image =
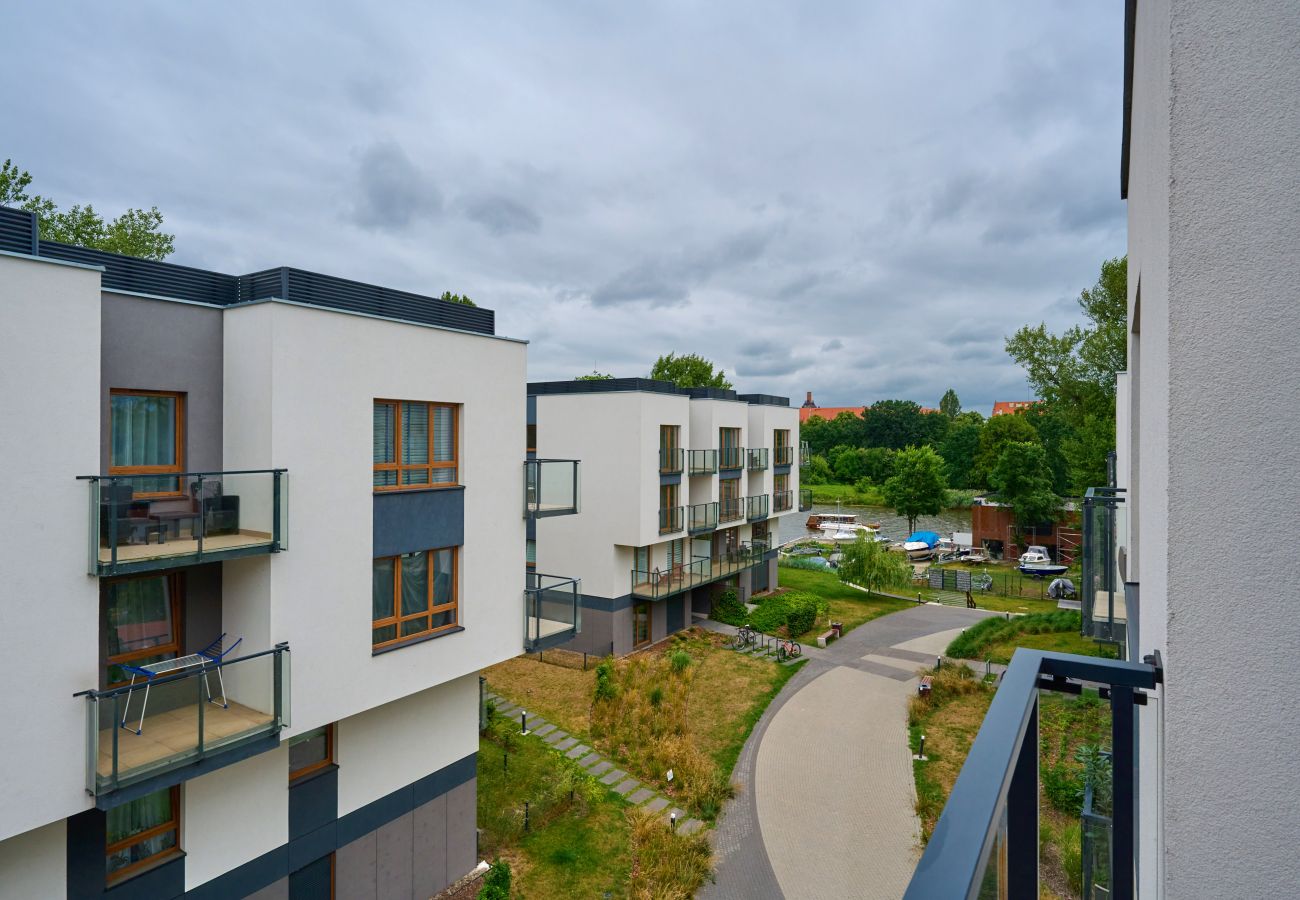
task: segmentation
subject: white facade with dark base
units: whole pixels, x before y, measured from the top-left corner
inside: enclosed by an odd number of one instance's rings
[[[492,313],[290,269],[233,277],[36,241],[28,214],[0,208],[0,402],[8,426],[0,432],[0,463],[10,475],[0,554],[0,656],[18,680],[1,708],[14,726],[0,735],[4,803],[0,803],[0,898],[430,897],[475,867],[478,670],[519,653],[524,571],[500,561],[522,557],[527,526],[517,515],[525,415],[525,343],[494,335]]]

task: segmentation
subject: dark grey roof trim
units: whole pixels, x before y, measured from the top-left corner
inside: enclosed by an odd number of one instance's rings
[[[548,395],[623,392],[648,392],[684,396],[694,399],[710,399],[778,406],[789,406],[788,398],[762,394],[739,395],[733,390],[713,388],[679,388],[672,382],[642,378],[612,378],[614,379],[535,382],[527,384],[527,391],[529,396]]]
[[[1123,116],[1120,170],[1121,187],[1120,194],[1122,199],[1127,199],[1129,174],[1131,134],[1132,102],[1134,67],[1136,12],[1137,0],[1126,0],[1125,9]]]

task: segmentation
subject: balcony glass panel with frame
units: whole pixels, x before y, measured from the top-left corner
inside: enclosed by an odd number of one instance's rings
[[[769,452],[768,448],[749,448],[747,451],[747,469],[751,471],[758,471],[767,470],[769,463]]]
[[[719,505],[717,501],[689,506],[688,515],[688,531],[692,534],[705,533],[713,530],[717,527],[719,519]]]
[[[803,512],[812,510],[812,488],[801,488],[799,491],[799,511]]]
[[[571,459],[537,459],[524,461],[524,518],[537,518],[577,514],[580,510],[580,461]]]
[[[524,648],[526,652],[536,652],[566,642],[581,632],[581,581],[576,579],[530,572],[527,576],[527,585],[524,597]]]
[[[765,494],[759,494],[746,497],[746,518],[750,520],[763,519],[767,518],[769,511],[769,495]]]
[[[1126,592],[1128,525],[1123,488],[1090,488],[1086,491],[1083,506],[1083,550],[1081,584],[1081,614],[1083,635],[1099,641],[1122,645],[1126,642],[1128,617]]]
[[[687,451],[688,467],[688,476],[705,476],[715,474],[719,471],[718,451],[712,449]]]
[[[738,548],[712,557],[696,556],[690,560],[665,568],[634,568],[631,573],[631,592],[633,596],[642,599],[658,600],[715,581],[726,578],[762,562],[766,546],[759,544],[745,544]]]

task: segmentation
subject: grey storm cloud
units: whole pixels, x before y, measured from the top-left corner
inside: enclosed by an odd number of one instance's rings
[[[1058,330],[1078,321],[1077,293],[1095,281],[1102,261],[1125,252],[1125,208],[1118,196],[1122,85],[1123,4],[883,2],[542,5],[516,0],[435,8],[410,3],[395,17],[350,0],[297,8],[235,0],[203,13],[160,0],[121,5],[20,4],[9,17],[0,78],[35,89],[0,93],[0,120],[8,125],[0,152],[34,174],[34,188],[65,205],[158,206],[176,240],[175,262],[236,273],[289,264],[420,293],[465,292],[494,310],[499,333],[529,339],[529,378],[543,380],[599,371],[643,376],[663,352],[699,352],[727,370],[740,389],[850,406],[895,396],[931,406],[951,386],[969,409],[1025,394],[1024,376],[1003,351],[1004,337],[1030,322]]]

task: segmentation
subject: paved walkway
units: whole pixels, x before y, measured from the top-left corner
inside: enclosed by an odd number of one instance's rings
[[[933,662],[959,630],[995,613],[926,604],[867,622],[815,656],[789,682],[758,723],[741,753],[732,777],[739,787],[738,796],[727,804],[715,833],[716,880],[699,894],[707,900],[738,898],[896,898],[902,895],[918,858],[919,824],[914,811],[914,790],[906,724],[906,702],[915,688],[915,671]]]

